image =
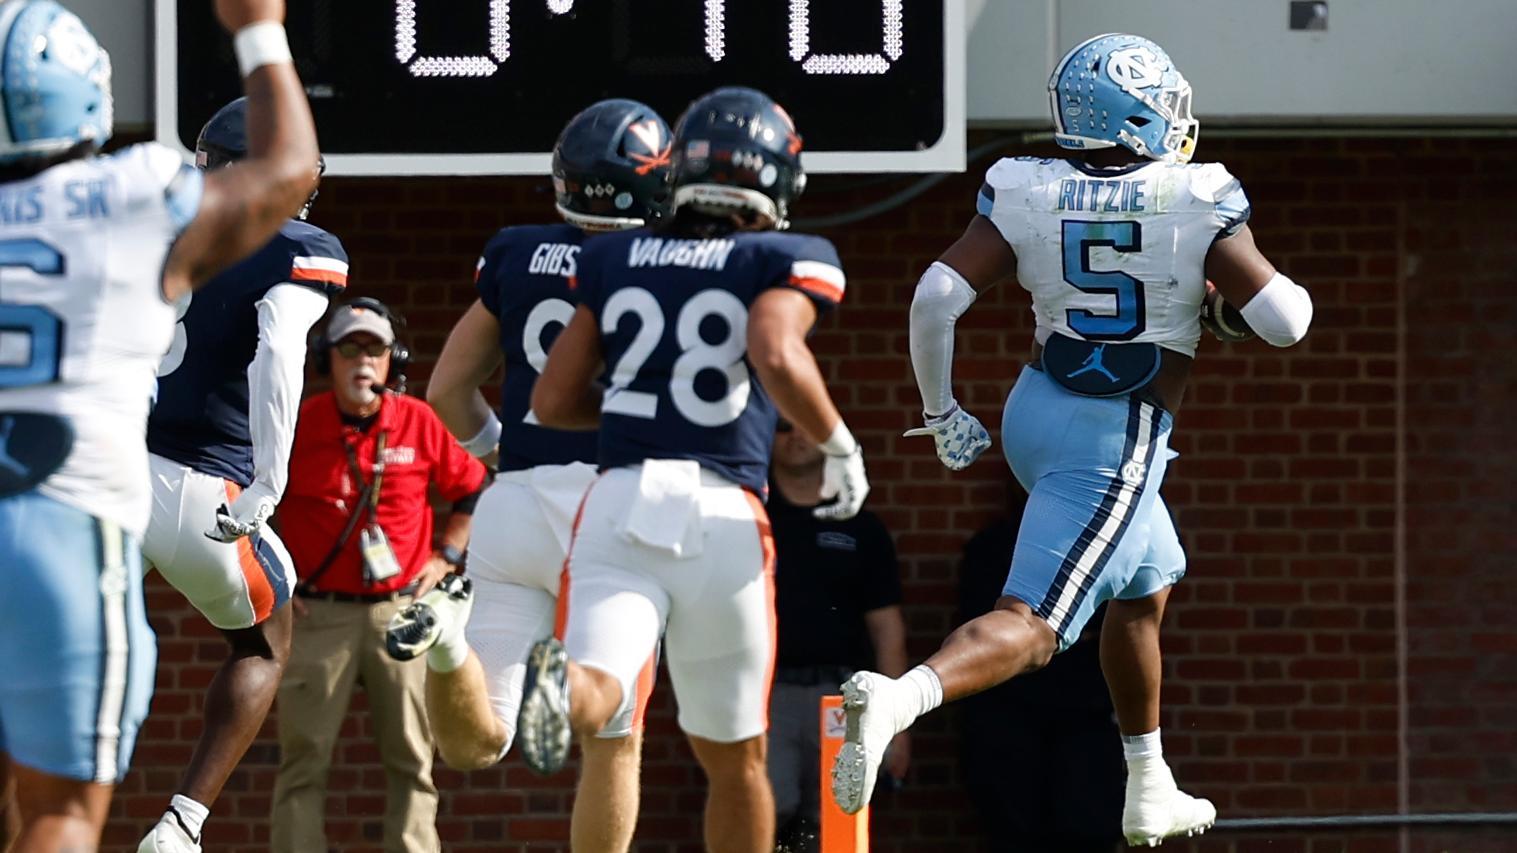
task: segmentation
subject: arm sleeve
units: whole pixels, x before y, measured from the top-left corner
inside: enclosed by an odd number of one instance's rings
[[[254,478],[276,500],[281,497],[288,483],[288,468],[302,390],[307,333],[327,310],[327,297],[306,287],[285,283],[271,288],[257,304],[259,332],[257,350],[248,369],[249,393],[249,426],[253,444]]]
[[[777,268],[771,286],[787,287],[798,290],[810,297],[817,305],[819,311],[824,312],[834,307],[842,301],[846,287],[846,277],[842,269],[841,261],[833,244],[824,238],[810,235],[790,234],[781,232],[775,235],[780,242],[776,260]]]
[[[976,293],[966,280],[956,271],[942,262],[934,262],[923,275],[917,286],[910,311],[909,346],[912,365],[923,403],[924,415],[935,416],[947,414],[954,406],[951,377],[956,325],[957,320],[975,300]]]
[[[897,555],[892,538],[880,520],[871,513],[864,513],[860,516],[864,521],[859,532],[859,547],[868,579],[861,593],[861,606],[864,611],[868,611],[901,604],[903,599]]]

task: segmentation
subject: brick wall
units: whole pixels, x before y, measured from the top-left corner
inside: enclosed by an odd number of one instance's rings
[[[1189,576],[1174,595],[1166,631],[1166,748],[1181,779],[1233,817],[1395,811],[1403,798],[1411,810],[1517,810],[1517,594],[1508,576],[1517,546],[1517,456],[1509,444],[1517,414],[1517,369],[1509,352],[1517,325],[1517,231],[1510,140],[1213,140],[1203,150],[1242,178],[1256,206],[1253,227],[1265,254],[1313,291],[1318,317],[1307,343],[1290,351],[1206,340],[1173,443],[1180,454],[1165,486],[1190,556]],[[899,438],[919,407],[907,362],[906,309],[917,274],[963,229],[983,163],[903,208],[832,233],[850,274],[848,302],[813,339],[840,405],[867,448],[875,507],[896,533],[904,566],[912,658],[928,655],[953,624],[956,556],[969,534],[1000,512],[1007,473],[994,457],[957,476],[942,470],[924,443]],[[548,218],[552,200],[538,180],[333,180],[324,187],[315,219],[341,236],[353,257],[353,292],[385,299],[409,315],[420,381],[453,320],[474,297],[468,284],[477,250],[495,227]],[[108,847],[126,850],[163,807],[197,732],[201,697],[222,642],[170,589],[154,579],[148,594],[161,645],[159,692],[130,777],[118,793]],[[512,756],[502,767],[466,776],[440,769],[443,835],[449,850],[566,850],[570,779],[537,780]],[[918,725],[911,784],[877,803],[876,850],[979,849],[957,766],[956,711],[950,707]],[[992,426],[1030,336],[1025,296],[1011,285],[986,294],[962,323],[955,373],[962,401]],[[639,850],[698,850],[701,776],[672,725],[667,690],[660,691],[648,744]],[[360,696],[334,767],[329,824],[335,850],[378,850],[382,784]],[[239,853],[263,849],[276,752],[270,724],[215,809],[206,849]],[[1395,833],[1215,835],[1180,850],[1375,851],[1397,849]],[[823,178],[801,207],[811,215],[871,202],[902,182],[859,186],[858,178]],[[1517,840],[1501,831],[1419,831],[1403,839],[1411,850],[1507,851]],[[1405,644],[1407,678],[1398,678],[1398,644]]]

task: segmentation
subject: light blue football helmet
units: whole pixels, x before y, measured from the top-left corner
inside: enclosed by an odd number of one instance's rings
[[[1191,114],[1191,87],[1162,48],[1147,39],[1130,34],[1110,33],[1088,39],[1069,51],[1055,69],[1048,83],[1056,143],[1070,149],[1106,148],[1121,145],[1142,156],[1168,163],[1190,162],[1199,134],[1199,123]]]
[[[3,107],[0,111],[0,163],[65,151],[83,141],[103,145],[111,135],[113,122],[109,57],[78,17],[52,0],[6,0],[0,4],[0,92],[3,96]]]

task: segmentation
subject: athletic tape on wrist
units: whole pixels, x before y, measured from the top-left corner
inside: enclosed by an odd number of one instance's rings
[[[483,427],[471,438],[459,444],[472,455],[478,458],[483,458],[496,449],[503,431],[502,423],[495,414],[491,413]]]
[[[258,67],[273,64],[292,64],[292,58],[285,30],[282,24],[270,21],[264,21],[245,26],[235,33],[233,41],[241,75],[245,77]]]

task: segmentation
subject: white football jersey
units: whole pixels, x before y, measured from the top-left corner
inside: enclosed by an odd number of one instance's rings
[[[1021,157],[1003,159],[990,168],[978,199],[978,211],[993,223],[1016,254],[1019,282],[1032,296],[1039,343],[1053,333],[1094,341],[1147,342],[1193,356],[1200,335],[1199,308],[1204,292],[1204,261],[1214,239],[1237,230],[1247,219],[1251,208],[1239,182],[1221,164],[1171,164],[1148,162],[1117,169],[1099,169],[1068,160]]]
[[[75,432],[71,455],[38,488],[44,494],[115,523],[140,539],[149,516],[149,485],[145,430],[157,365],[174,337],[175,309],[162,298],[161,279],[169,248],[198,210],[203,177],[170,148],[143,143],[111,156],[68,161],[25,180],[0,185],[0,411],[49,413],[67,418]]]

